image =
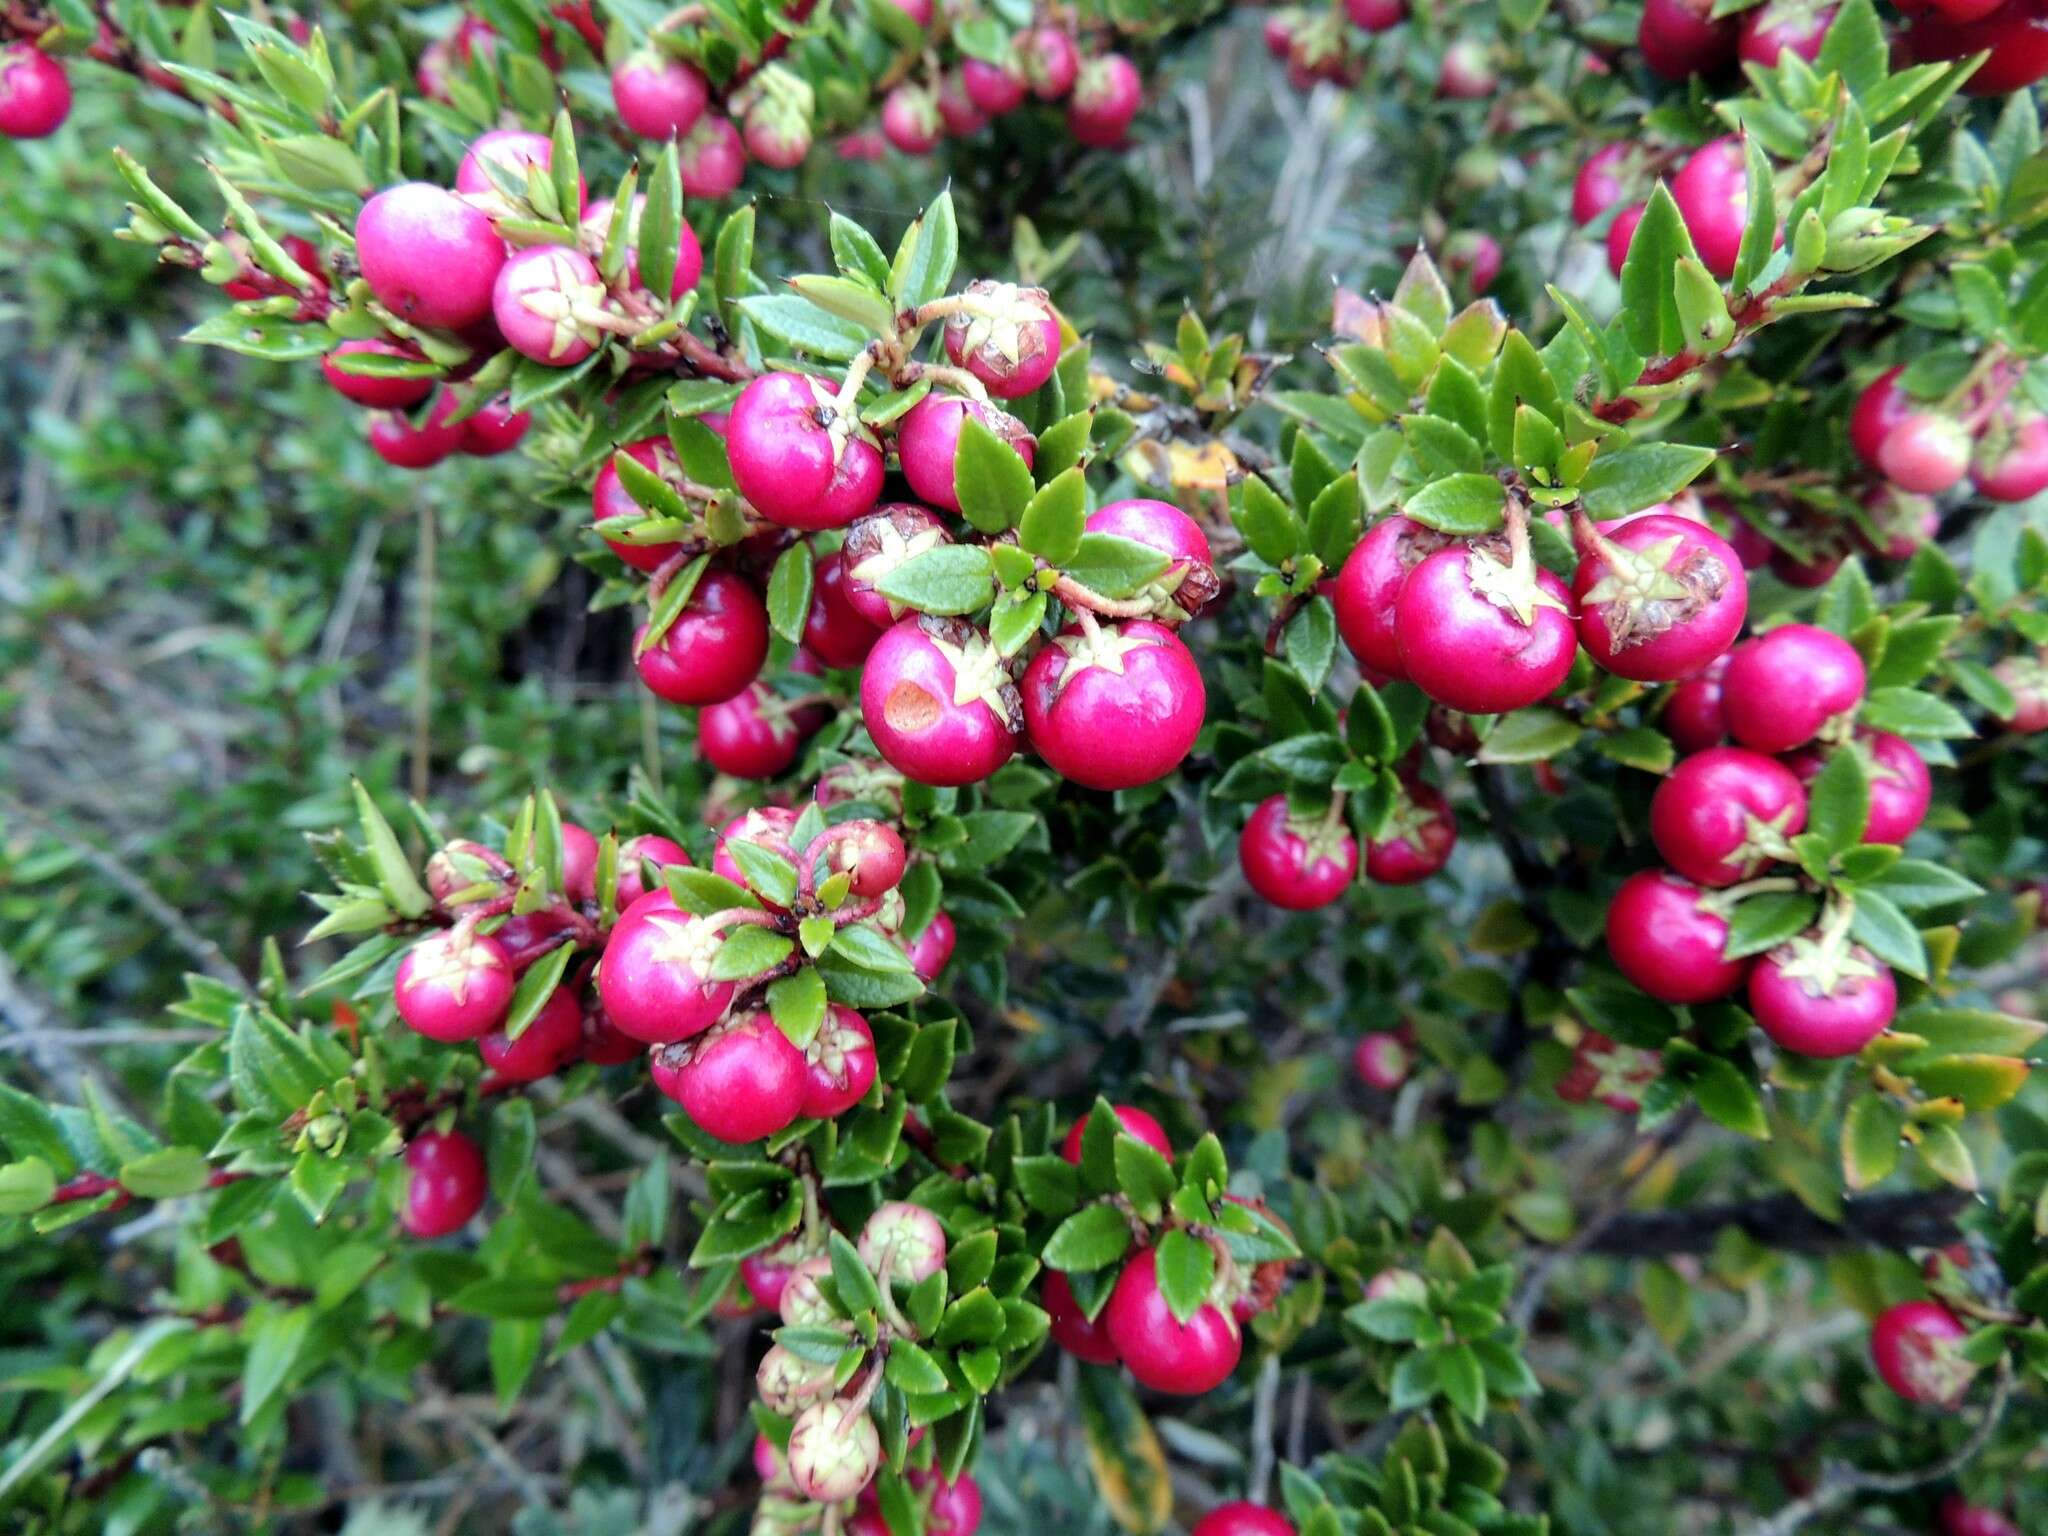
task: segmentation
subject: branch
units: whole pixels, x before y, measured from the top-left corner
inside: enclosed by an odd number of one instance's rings
[[[2000,1359],[1997,1377],[1983,1417],[1967,1439],[1950,1454],[1927,1466],[1896,1473],[1873,1473],[1842,1464],[1831,1465],[1812,1492],[1750,1528],[1746,1536],[1790,1536],[1812,1518],[1823,1515],[1858,1493],[1895,1494],[1952,1477],[1985,1448],[2002,1418],[2013,1384],[2010,1356]]]
[[[1970,1198],[1964,1191],[1946,1189],[1846,1200],[1839,1223],[1822,1218],[1789,1193],[1752,1200],[1619,1215],[1594,1236],[1585,1251],[1620,1257],[1649,1258],[1710,1251],[1720,1231],[1732,1225],[1761,1246],[1775,1250],[1815,1253],[1862,1245],[1896,1250],[1944,1246],[1960,1237],[1955,1217]]]

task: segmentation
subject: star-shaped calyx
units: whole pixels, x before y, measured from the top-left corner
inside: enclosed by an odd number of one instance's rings
[[[938,546],[945,538],[943,530],[936,526],[926,527],[906,539],[890,518],[885,516],[864,523],[860,533],[861,557],[847,568],[848,575],[870,587],[879,587],[880,582],[906,561]],[[890,613],[898,618],[907,610],[904,604],[890,598],[888,605]],[[872,543],[872,552],[866,552]]]
[[[1100,668],[1118,677],[1125,674],[1125,660],[1132,652],[1157,646],[1161,642],[1157,636],[1131,634],[1121,626],[1097,627],[1091,631],[1083,630],[1057,636],[1051,642],[1065,653],[1067,659],[1055,684],[1054,697],[1058,697],[1077,678],[1090,668]]]
[[[1014,366],[1026,357],[1036,356],[1045,348],[1042,328],[1049,317],[1049,306],[1044,289],[1022,287],[1014,283],[978,280],[967,287],[963,312],[953,323],[961,330],[963,353],[989,353]]]
[[[1743,810],[1744,840],[1728,853],[1724,862],[1749,867],[1771,861],[1794,862],[1796,854],[1791,845],[1787,829],[1798,807],[1787,806],[1768,819],[1760,817],[1747,810]]]
[[[422,986],[437,985],[457,1004],[466,1003],[468,987],[476,973],[500,968],[502,962],[490,949],[474,944],[470,932],[458,929],[417,946],[412,953],[408,974],[408,990],[415,990]]]
[[[1672,563],[1685,544],[1685,535],[1675,535],[1635,551],[1601,535],[1582,511],[1578,516],[1575,529],[1581,552],[1598,554],[1606,568],[1598,582],[1582,597],[1582,606],[1602,608],[1611,643],[1616,651],[1656,638],[1699,613],[1726,589],[1729,572],[1710,550],[1700,549],[1674,567]]]
[[[1849,940],[1848,933],[1854,910],[1845,903],[1835,907],[1819,930],[1797,936],[1772,951],[1782,977],[1799,982],[1809,997],[1832,998],[1846,983],[1874,979],[1879,973],[1875,964]]]
[[[575,266],[563,253],[551,253],[547,260],[549,285],[520,294],[521,306],[551,323],[553,330],[549,347],[549,356],[559,356],[577,342],[595,346],[602,338],[602,327],[592,324],[589,317],[602,313],[607,293],[604,283],[579,283]]]
[[[647,921],[660,937],[648,950],[648,959],[660,965],[680,965],[702,976],[707,970],[713,955],[721,942],[720,937],[709,925],[695,918],[674,914],[655,913],[648,916]]]
[[[964,625],[949,626],[946,632],[929,634],[933,644],[954,672],[953,705],[962,707],[977,700],[986,706],[1006,730],[1015,731],[1022,706],[1014,683],[999,653],[986,637]]]
[[[1523,628],[1532,628],[1538,609],[1548,607],[1570,616],[1569,606],[1538,584],[1535,565],[1528,547],[1526,528],[1512,530],[1508,544],[1509,558],[1504,561],[1483,542],[1475,541],[1466,560],[1467,579],[1474,593],[1513,617]]]

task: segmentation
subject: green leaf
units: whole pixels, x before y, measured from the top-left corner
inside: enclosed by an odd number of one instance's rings
[[[1118,600],[1131,597],[1160,576],[1171,562],[1166,554],[1138,541],[1113,535],[1085,533],[1075,554],[1065,565],[1066,574],[1100,595]]]
[[[749,296],[736,302],[739,311],[763,331],[798,352],[825,362],[848,362],[864,350],[872,336],[858,324],[833,314],[796,293]]]
[[[811,606],[814,571],[811,549],[807,542],[798,541],[783,551],[772,569],[767,590],[767,605],[770,624],[775,633],[792,644],[800,644]]]
[[[507,1015],[501,1027],[508,1039],[517,1040],[526,1030],[552,997],[576,951],[574,944],[562,943],[548,951],[521,975],[510,1002]]]
[[[391,827],[359,779],[352,779],[351,784],[363,837],[381,888],[393,908],[405,917],[419,917],[431,907],[431,899],[414,874],[411,861],[400,847]]]
[[[646,200],[640,216],[636,240],[641,281],[653,285],[663,303],[670,297],[657,275],[675,272],[683,218],[683,192],[681,183],[678,145],[672,140],[664,146],[647,175]]]
[[[1077,554],[1086,528],[1086,484],[1079,468],[1069,468],[1038,490],[1023,510],[1018,526],[1020,546],[1058,568]]]
[[[796,946],[793,940],[759,926],[747,925],[734,930],[714,955],[709,970],[709,979],[716,981],[733,981],[759,976],[779,965],[793,953]]]
[[[1974,732],[1967,719],[1947,702],[1931,694],[1913,689],[1892,687],[1872,689],[1859,714],[1861,724],[1911,738],[1958,739],[1971,737]]]
[[[1437,480],[1406,499],[1401,510],[1409,518],[1446,533],[1468,536],[1490,532],[1500,525],[1506,491],[1498,479],[1487,474],[1456,474]]]
[[[804,966],[788,976],[776,979],[766,991],[771,1015],[777,1026],[798,1050],[806,1049],[816,1036],[825,1019],[827,1000],[824,981],[814,967]]]
[[[1799,893],[1774,892],[1753,896],[1737,905],[1728,918],[1729,931],[1723,957],[1731,960],[1766,951],[1804,931],[1813,924],[1817,908],[1817,897]]]
[[[1172,1197],[1177,1186],[1169,1163],[1157,1150],[1129,1135],[1120,1133],[1115,1137],[1113,1153],[1118,1187],[1142,1214],[1154,1220]]]
[[[927,1351],[907,1339],[897,1339],[891,1344],[885,1370],[885,1379],[904,1392],[916,1395],[945,1392],[950,1384],[945,1374]]]
[[[788,857],[743,837],[727,837],[722,845],[727,856],[738,868],[753,892],[776,907],[786,908],[794,901],[798,887],[798,871]]]
[[[859,327],[874,336],[892,333],[894,326],[894,311],[881,293],[863,281],[843,277],[804,275],[789,280],[790,288],[828,313]]]
[[[1251,550],[1270,565],[1280,566],[1303,551],[1304,530],[1293,509],[1261,478],[1255,475],[1243,481],[1235,520]]]
[[[988,604],[995,595],[995,580],[988,549],[979,544],[942,544],[908,559],[886,574],[876,587],[882,595],[922,612],[944,616],[972,614]]]
[[[40,1157],[30,1157],[0,1167],[0,1217],[22,1215],[37,1210],[50,1202],[57,1186],[56,1176],[50,1164]]]
[[[1459,1344],[1438,1352],[1437,1371],[1440,1388],[1456,1409],[1476,1424],[1484,1421],[1486,1409],[1485,1376],[1477,1358],[1468,1345]]]
[[[1481,763],[1496,764],[1519,763],[1548,760],[1569,749],[1583,733],[1582,728],[1562,711],[1545,707],[1533,707],[1501,716],[1483,740],[1477,758]]]
[[[859,224],[834,211],[829,218],[829,238],[834,258],[841,271],[851,277],[863,278],[879,287],[887,285],[890,279],[889,261],[872,234]]]
[[[1809,787],[1808,831],[1818,836],[1831,855],[1838,855],[1856,846],[1862,839],[1869,812],[1869,793],[1867,777],[1858,753],[1841,749],[1831,754],[1822,770]]]
[[[1082,1208],[1062,1222],[1048,1241],[1042,1257],[1048,1267],[1065,1272],[1090,1271],[1100,1269],[1121,1259],[1130,1245],[1129,1225],[1124,1215],[1110,1205],[1096,1204]]]
[[[1589,516],[1597,519],[1612,519],[1669,499],[1703,473],[1715,459],[1714,449],[1667,443],[1651,443],[1605,452],[1596,457],[1580,484],[1581,498]]]
[[[1288,663],[1312,694],[1319,691],[1334,662],[1338,637],[1334,609],[1328,598],[1318,595],[1305,604],[1289,622],[1285,630],[1285,652]]]
[[[245,1427],[269,1406],[271,1400],[283,1387],[310,1334],[314,1315],[309,1307],[280,1308],[269,1304],[253,1309],[241,1329],[241,1340],[246,1350],[243,1367],[239,1421]]]
[[[59,1127],[56,1118],[40,1100],[8,1083],[0,1082],[0,1142],[18,1159],[38,1158],[48,1163],[59,1176],[68,1176],[77,1170],[77,1162]]]
[[[1155,1274],[1160,1291],[1175,1319],[1185,1325],[1206,1302],[1214,1279],[1215,1255],[1207,1242],[1193,1237],[1183,1227],[1167,1230],[1155,1249]]]
[[[117,1173],[122,1186],[138,1198],[165,1199],[195,1193],[206,1186],[210,1170],[205,1155],[194,1148],[174,1146],[159,1149],[123,1164]]]
[[[1919,933],[1899,909],[1880,895],[1866,889],[1858,895],[1850,931],[1851,938],[1866,947],[1882,962],[1911,976],[1924,979],[1928,972],[1926,948]]]
[[[1683,351],[1687,340],[1675,299],[1675,268],[1679,258],[1697,255],[1680,213],[1667,188],[1660,182],[1652,193],[1630,243],[1621,276],[1622,313],[1632,345],[1647,357],[1670,355]]]
[[[938,196],[905,234],[891,268],[889,292],[898,309],[914,309],[944,295],[951,281],[958,254],[958,232],[949,188]]]

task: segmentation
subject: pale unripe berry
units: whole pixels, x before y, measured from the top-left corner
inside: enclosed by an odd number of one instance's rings
[[[913,1203],[899,1201],[882,1204],[865,1222],[856,1247],[860,1257],[879,1281],[916,1285],[943,1267],[947,1250],[944,1230],[934,1213]]]

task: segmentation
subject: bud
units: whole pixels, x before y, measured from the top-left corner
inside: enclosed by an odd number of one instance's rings
[[[947,1247],[943,1229],[934,1213],[910,1202],[888,1202],[878,1208],[865,1223],[857,1243],[858,1255],[881,1283],[917,1284],[938,1271],[945,1262]]]
[[[791,1270],[780,1297],[779,1310],[783,1324],[791,1326],[830,1325],[838,1320],[838,1315],[817,1282],[832,1272],[829,1259],[821,1256],[806,1259]]]
[[[757,1370],[756,1385],[760,1400],[775,1413],[794,1414],[834,1390],[835,1365],[804,1360],[778,1343],[765,1353]]]
[[[881,1451],[877,1429],[863,1407],[841,1398],[808,1406],[797,1416],[789,1438],[787,1458],[790,1477],[803,1494],[821,1503],[839,1503],[858,1495],[872,1480],[880,1465]]]
[[[1868,206],[1847,209],[1827,224],[1826,251],[1822,264],[1829,272],[1843,273],[1860,271],[1893,257],[1918,242],[1929,232],[1905,218],[1886,214]]]

